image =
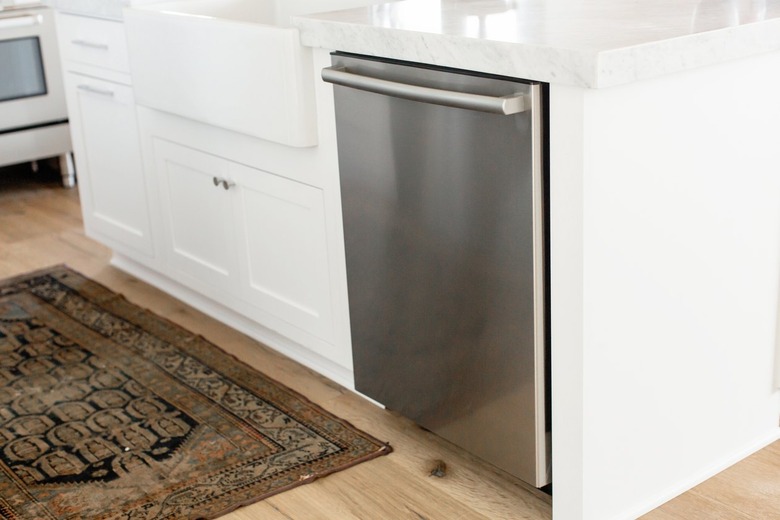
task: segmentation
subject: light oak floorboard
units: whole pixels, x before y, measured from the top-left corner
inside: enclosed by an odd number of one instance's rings
[[[647,515],[643,516],[643,520],[679,520],[683,519],[690,520],[751,520],[762,517],[748,516],[736,509],[701,495],[691,493],[687,493],[664,505]],[[773,517],[764,517],[768,520]]]
[[[708,519],[741,520],[745,519],[758,520],[780,520],[780,440],[720,473],[677,498],[669,502],[643,518],[647,520],[666,520],[668,516],[657,516],[658,511],[670,514],[672,519]]]
[[[384,520],[549,520],[552,516],[549,497],[527,486],[397,415],[379,408],[349,391],[158,290],[109,265],[111,252],[83,234],[77,191],[60,189],[55,183],[5,182],[0,168],[0,276],[4,278],[62,262],[122,294],[131,301],[205,337],[236,357],[302,394],[337,415],[393,446],[394,452],[229,513],[222,520]],[[644,517],[651,520],[780,519],[778,503],[780,475],[780,441]],[[441,460],[447,465],[444,477],[431,477],[430,472]]]

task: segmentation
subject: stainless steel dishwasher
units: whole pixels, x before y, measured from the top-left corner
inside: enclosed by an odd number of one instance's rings
[[[550,482],[545,233],[541,85],[533,83],[334,52],[331,67],[323,70],[323,79],[336,85],[334,89],[355,383],[357,390],[482,458],[539,488]]]

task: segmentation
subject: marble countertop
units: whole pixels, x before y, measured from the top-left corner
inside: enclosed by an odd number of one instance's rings
[[[403,0],[359,8],[293,18],[293,25],[298,27],[304,45],[486,72],[559,84],[595,88],[604,88],[780,49],[780,0]]]
[[[132,7],[161,2],[165,0],[46,0],[50,3],[53,3],[54,7],[59,11],[66,13],[113,20],[123,20],[122,8],[126,7]]]

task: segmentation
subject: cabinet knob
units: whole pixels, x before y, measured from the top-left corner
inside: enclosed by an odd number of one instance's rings
[[[214,186],[218,186],[222,185],[222,187],[226,190],[228,190],[236,184],[232,181],[216,177],[213,177],[213,182]]]

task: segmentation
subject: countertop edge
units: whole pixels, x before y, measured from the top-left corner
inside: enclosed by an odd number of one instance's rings
[[[597,53],[596,76],[597,81],[588,87],[597,88],[612,87],[674,73],[780,50],[780,18],[731,27],[629,47]]]
[[[534,80],[554,84],[595,89],[613,87],[660,76],[768,52],[780,50],[780,19],[774,19],[610,50],[582,50],[548,46],[487,40],[442,34],[419,32],[305,17],[292,17],[292,24],[299,29],[302,45],[309,47],[331,49]]]

